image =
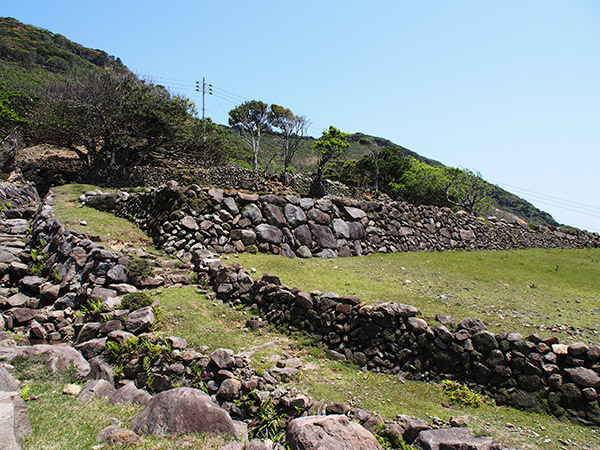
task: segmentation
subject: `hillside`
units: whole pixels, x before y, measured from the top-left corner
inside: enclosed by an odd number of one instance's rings
[[[0,18],[0,67],[1,71],[0,88],[27,94],[32,98],[41,95],[43,86],[54,81],[59,83],[78,78],[84,73],[108,68],[112,71],[134,77],[118,57],[111,56],[101,50],[86,48],[69,40],[65,37],[37,27],[24,24],[13,18]],[[142,111],[141,116],[146,123],[131,126],[121,123],[115,138],[126,153],[134,153],[135,157],[129,157],[126,161],[142,161],[146,164],[168,164],[169,158],[174,162],[200,156],[202,161],[219,162],[225,160],[226,146],[230,147],[230,158],[243,167],[248,167],[251,160],[250,151],[234,131],[226,127],[227,145],[223,141],[219,133],[211,128],[212,138],[206,141],[197,139],[199,127],[195,123],[182,130],[172,130],[179,127],[174,120],[189,120],[188,114],[194,111],[186,105],[187,99],[180,99],[178,108],[182,112],[172,117],[166,112],[156,112],[156,105],[150,105],[152,113]],[[549,225],[559,225],[550,215],[515,195],[489,183],[493,206],[499,210],[518,217],[534,224]],[[442,163],[433,160],[383,138],[354,133],[348,139],[350,146],[344,158],[348,162],[368,159],[370,145],[378,148],[393,147],[395,152],[403,157],[410,157],[434,167],[444,167]],[[267,171],[278,172],[281,162],[278,152],[277,135],[266,133],[261,142],[261,163]],[[314,172],[317,160],[313,147],[315,139],[307,136],[299,148],[293,166],[296,171]],[[76,140],[70,135],[51,136],[52,141],[41,142],[39,136],[29,137],[30,144],[51,143],[65,146],[82,145],[88,138]],[[137,139],[125,134],[141,130],[146,130],[137,138],[138,152],[131,152],[131,143]],[[99,164],[108,161],[114,162],[118,149],[105,156],[101,155]],[[105,131],[94,129],[88,132],[97,134],[94,139],[106,142]],[[164,111],[170,111],[172,102],[159,100]],[[173,139],[156,139],[160,135],[173,135]],[[169,98],[167,94],[158,92],[156,98]],[[61,119],[56,123],[63,125],[65,121]],[[124,118],[116,117],[114,123]],[[86,123],[94,122],[93,116]],[[197,140],[190,145],[192,138]],[[150,87],[157,90],[161,87]]]

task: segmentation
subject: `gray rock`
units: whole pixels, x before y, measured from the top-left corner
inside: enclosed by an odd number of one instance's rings
[[[223,199],[223,205],[226,210],[232,215],[235,216],[239,214],[239,209],[236,204],[235,199],[231,197],[227,197]]]
[[[265,224],[261,224],[256,227],[257,238],[259,242],[266,242],[270,244],[276,245],[280,245],[283,239],[283,235],[282,231],[278,228],[272,225]]]
[[[366,235],[364,227],[361,223],[357,222],[347,222],[348,227],[349,229],[350,239],[355,240],[359,240],[363,239]]]
[[[359,221],[364,218],[368,215],[362,210],[358,208],[348,206],[344,208],[345,212],[351,220],[355,221]]]
[[[328,258],[332,259],[333,258],[337,258],[338,256],[335,250],[331,249],[323,249],[323,250],[314,254],[315,257],[322,258]]]
[[[308,225],[314,240],[320,248],[327,249],[337,249],[337,241],[334,236],[330,228],[325,226],[312,223]]]
[[[578,367],[576,368],[569,368],[564,370],[570,375],[573,382],[580,386],[596,388],[600,387],[600,375],[594,370],[583,367]]]
[[[0,346],[0,360],[4,360],[10,362],[17,357],[24,358],[40,355],[44,355],[44,359],[47,365],[53,372],[57,373],[62,372],[69,368],[73,365],[80,376],[85,377],[91,370],[90,365],[83,357],[80,352],[66,344],[49,345],[45,344],[39,344],[41,345],[10,347],[4,346]]]
[[[191,216],[184,216],[180,221],[180,225],[185,229],[191,231],[197,231],[199,228],[195,218]]]
[[[225,349],[221,348],[214,351],[210,354],[210,361],[214,363],[219,369],[230,369],[235,367],[235,361],[234,354],[233,350],[229,349]]]
[[[300,244],[309,248],[312,246],[313,242],[311,231],[307,225],[301,225],[294,230],[294,235]]]
[[[0,392],[0,441],[3,450],[21,450],[21,442],[24,436],[32,432],[32,428],[30,423],[26,404],[17,392]]]
[[[298,418],[291,421],[287,429],[287,442],[292,450],[353,450],[378,449],[382,448],[372,434],[356,422],[352,421],[345,415],[331,415],[327,416],[310,416]]]
[[[98,336],[100,328],[101,322],[89,322],[85,323],[79,332],[75,341],[75,344],[79,344],[95,338]]]
[[[147,330],[151,327],[154,322],[155,316],[151,305],[146,307],[141,308],[132,312],[127,316],[127,320],[125,325],[126,331],[136,334]]]
[[[93,399],[97,397],[103,397],[110,398],[115,391],[114,385],[105,380],[90,380],[85,384],[83,389],[79,395],[78,400],[82,402],[89,402]]]
[[[498,343],[496,339],[494,334],[483,330],[476,333],[472,336],[472,341],[475,349],[481,353],[487,353],[493,350],[498,348]]]
[[[227,400],[233,400],[241,390],[241,381],[234,378],[228,378],[223,381],[220,386],[218,390],[217,395]]]
[[[487,329],[484,323],[480,319],[476,318],[467,318],[459,322],[456,329],[464,329],[472,332],[481,330],[485,330]]]
[[[462,427],[460,428],[438,429],[428,430],[420,432],[417,438],[412,445],[416,450],[440,450],[440,446],[443,445],[460,443],[466,439],[469,439],[473,437],[472,429]]]
[[[9,307],[22,307],[27,304],[27,301],[31,298],[27,296],[19,292],[19,293],[15,294],[11,296],[6,299],[6,302]]]
[[[224,198],[224,190],[222,189],[214,188],[210,188],[207,193],[210,198],[219,203],[223,202]]]
[[[333,220],[332,225],[334,234],[336,238],[349,239],[350,237],[350,229],[347,222],[341,219],[337,218]]]
[[[130,430],[124,429],[117,425],[111,425],[99,431],[96,437],[96,441],[101,442],[106,442],[120,446],[129,446],[138,444],[142,441],[141,437],[136,434]]]
[[[46,281],[44,278],[36,276],[26,276],[20,280],[21,286],[25,289],[36,294],[40,292],[40,286]]]
[[[264,215],[267,223],[278,228],[282,228],[287,225],[286,219],[285,218],[279,207],[270,203],[264,206]]]
[[[128,402],[134,404],[147,405],[152,397],[149,393],[143,390],[137,388],[134,383],[128,383],[114,391],[110,396],[109,400],[111,404],[122,404]]]
[[[291,204],[287,204],[284,209],[284,213],[287,221],[294,229],[301,225],[307,223],[307,217],[302,208]]]
[[[307,218],[311,221],[317,224],[324,225],[328,226],[331,222],[331,218],[328,214],[317,208],[312,208],[314,209],[309,210],[307,214]]]
[[[107,277],[111,283],[126,283],[128,280],[128,276],[126,272],[125,267],[121,264],[117,264],[107,271]]]
[[[132,430],[138,434],[160,436],[205,432],[215,432],[236,434],[236,428],[228,413],[223,409],[211,401],[210,397],[201,390],[190,388],[177,388],[162,392],[154,396],[145,408],[132,419],[131,426]]]
[[[243,209],[242,216],[250,220],[253,225],[258,225],[262,221],[263,217],[261,212],[259,208],[254,204],[249,204]]]
[[[0,366],[0,392],[19,392],[20,388],[18,383],[12,376],[4,367]]]
[[[301,258],[310,258],[312,257],[312,253],[308,247],[304,245],[301,245],[296,251],[297,256]]]

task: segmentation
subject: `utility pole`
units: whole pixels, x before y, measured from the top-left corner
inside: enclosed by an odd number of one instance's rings
[[[200,82],[196,80],[196,86],[195,90],[198,92],[202,91],[202,109],[203,131],[203,140],[207,139],[206,138],[205,131],[205,124],[206,114],[205,102],[206,94],[212,95],[212,84],[207,84],[204,76],[202,80],[202,85],[200,88]]]

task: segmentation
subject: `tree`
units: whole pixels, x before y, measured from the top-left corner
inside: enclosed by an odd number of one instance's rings
[[[381,159],[385,156],[385,147],[380,147],[376,142],[371,139],[365,138],[361,138],[359,141],[360,144],[367,146],[374,166],[374,190],[376,195],[380,194],[379,193],[379,182],[380,172],[379,163]]]
[[[284,166],[283,173],[287,184],[288,171],[295,155],[303,139],[306,135],[310,122],[305,116],[294,115],[290,109],[272,103],[270,110],[269,120],[273,128],[279,130],[281,138],[281,146],[284,162]]]
[[[404,172],[397,182],[392,182],[391,186],[393,194],[396,198],[401,198],[406,201],[415,204],[423,204],[430,205],[447,206],[447,200],[446,191],[448,184],[447,175],[443,166],[432,166],[410,157],[410,168]]]
[[[328,162],[341,156],[350,145],[347,141],[349,134],[341,131],[332,126],[330,126],[328,130],[324,131],[320,139],[318,139],[312,147],[318,150],[319,156],[316,175],[314,179],[311,189],[313,195],[319,197],[323,196],[325,192],[322,181],[323,171]]]
[[[22,133],[21,128],[27,126],[28,121],[26,118],[28,110],[31,105],[31,99],[25,94],[19,91],[9,90],[4,84],[0,84],[0,172],[11,174],[15,171],[17,154],[23,144]]]
[[[474,172],[467,169],[451,168],[446,169],[448,182],[446,189],[446,197],[449,203],[464,209],[470,213],[481,212],[491,203],[491,187],[481,176],[480,172]]]
[[[253,154],[253,170],[257,172],[259,167],[258,160],[258,155],[260,147],[260,143],[261,133],[269,128],[268,124],[269,118],[269,108],[267,104],[261,101],[253,100],[244,103],[229,111],[229,125],[237,130],[244,141],[251,147]]]
[[[146,85],[130,72],[107,69],[99,69],[70,77],[51,81],[46,85],[43,100],[35,110],[33,127],[37,141],[64,146],[75,152],[83,163],[84,168],[93,171],[113,166],[130,166],[142,164],[151,151],[159,150],[172,145],[180,123],[189,117],[193,109],[192,102],[182,97],[172,96],[161,86]]]
[[[203,119],[191,117],[182,123],[178,135],[176,146],[177,161],[186,161],[190,159],[189,163],[206,168],[210,168],[223,163],[229,156],[230,149],[226,134],[222,127],[216,124],[210,119]]]

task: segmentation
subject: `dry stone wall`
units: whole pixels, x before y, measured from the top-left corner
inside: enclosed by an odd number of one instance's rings
[[[420,311],[414,306],[396,303],[377,303],[369,306],[355,296],[338,297],[336,293],[305,292],[282,285],[277,276],[267,275],[256,281],[237,262],[225,267],[220,260],[205,257],[201,251],[194,254],[200,279],[208,280],[219,298],[234,304],[242,304],[255,307],[266,320],[280,328],[309,333],[328,346],[334,357],[348,360],[367,370],[391,373],[406,373],[417,379],[449,379],[464,382],[493,396],[498,402],[524,409],[543,410],[559,416],[567,414],[586,422],[600,424],[600,413],[598,391],[600,387],[600,347],[576,343],[570,345],[560,344],[557,337],[543,338],[535,334],[526,338],[515,332],[490,333],[480,319],[465,319],[455,327],[429,323],[419,317]]]
[[[358,256],[377,252],[471,250],[490,249],[499,250],[533,248],[579,248],[600,246],[600,235],[575,229],[538,226],[532,227],[509,223],[502,219],[476,217],[465,212],[431,206],[415,206],[408,203],[359,201],[336,198],[311,199],[292,195],[258,194],[235,190],[205,188],[195,185],[183,187],[172,181],[163,186],[140,193],[86,197],[86,202],[91,206],[112,211],[133,221],[152,236],[168,253],[189,254],[198,249],[208,249],[217,253],[256,251],[302,257],[331,257]]]

